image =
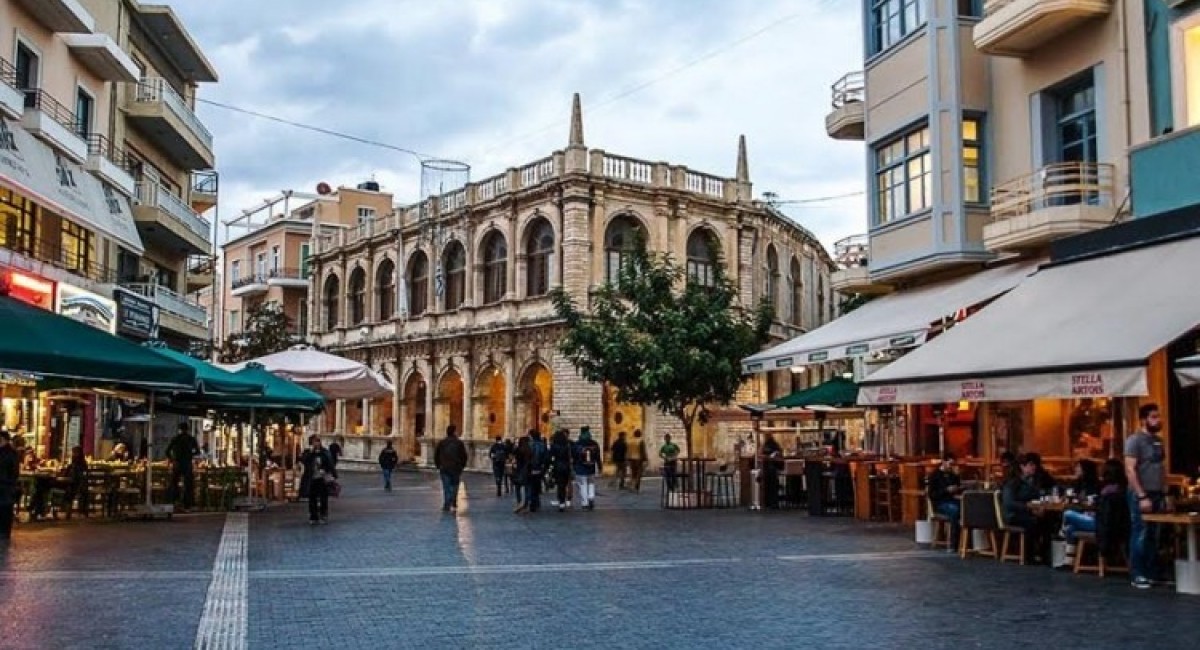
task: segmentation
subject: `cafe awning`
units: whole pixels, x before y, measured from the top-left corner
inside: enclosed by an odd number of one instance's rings
[[[178,406],[231,410],[248,410],[281,411],[311,413],[323,409],[325,400],[321,395],[293,382],[270,373],[258,364],[251,362],[232,375],[240,380],[253,383],[260,386],[263,391],[261,395],[200,395],[184,397],[177,402]]]
[[[192,367],[196,371],[198,391],[206,395],[243,396],[258,396],[264,393],[263,383],[250,380],[243,376],[223,370],[207,362],[168,348],[159,343],[144,345],[155,353],[173,361]]]
[[[1188,387],[1200,384],[1200,355],[1197,355],[1177,360],[1175,366],[1175,371],[1178,379],[1183,387]]]
[[[773,401],[773,405],[780,408],[804,408],[812,406],[837,407],[855,406],[859,389],[858,384],[850,380],[842,378],[835,378],[810,388],[797,391]]]
[[[957,278],[883,296],[819,328],[751,356],[743,360],[743,372],[751,374],[863,355],[882,350],[914,347],[923,344],[933,325],[959,312],[987,301],[1013,288],[1037,268],[1035,263],[1023,262],[984,270],[966,277]]]
[[[994,401],[1107,396],[1138,396],[1148,394],[1145,369],[1150,355],[1200,324],[1200,305],[1189,285],[1200,275],[1200,237],[1045,268],[984,310],[864,380],[858,402],[863,405],[941,403],[957,401]]]

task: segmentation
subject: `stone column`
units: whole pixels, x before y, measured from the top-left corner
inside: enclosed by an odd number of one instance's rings
[[[465,438],[478,438],[479,434],[475,426],[474,397],[474,375],[476,366],[470,353],[461,357],[462,362],[460,367],[463,385],[463,431],[461,435]]]
[[[515,404],[515,377],[516,371],[515,367],[516,361],[516,356],[514,350],[505,350],[504,359],[505,395],[505,429],[504,433],[505,437],[518,437],[514,434]]]

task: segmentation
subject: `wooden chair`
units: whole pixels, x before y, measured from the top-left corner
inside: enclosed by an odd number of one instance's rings
[[[959,548],[960,557],[965,558],[968,553],[994,558],[998,557],[997,533],[1002,526],[997,505],[997,493],[986,491],[965,491],[962,496],[960,537]],[[986,531],[990,546],[986,549],[970,549],[972,536],[975,531]]]
[[[1074,535],[1077,544],[1073,572],[1077,574],[1082,573],[1097,573],[1099,577],[1103,578],[1106,572],[1123,573],[1128,573],[1128,559],[1123,566],[1113,566],[1109,565],[1105,555],[1099,547],[1096,533],[1088,532],[1081,532]],[[1096,559],[1094,563],[1089,563],[1084,560],[1089,547],[1093,548]],[[1126,553],[1122,547],[1122,556]]]
[[[950,518],[943,514],[936,512],[934,505],[927,495],[926,498],[926,506],[932,526],[932,531],[933,535],[930,547],[935,549],[939,547],[949,549],[951,548],[951,523]]]
[[[1003,533],[999,562],[1016,559],[1020,565],[1024,565],[1026,556],[1026,543],[1028,536],[1028,531],[1023,527],[1006,524],[1004,520],[1002,506],[999,492],[996,492],[994,499],[997,518],[1001,525]],[[1016,554],[1010,553],[1009,548],[1014,536],[1019,540],[1016,550]]]

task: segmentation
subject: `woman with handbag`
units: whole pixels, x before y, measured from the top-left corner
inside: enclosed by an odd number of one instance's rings
[[[330,487],[336,477],[332,458],[329,453],[323,446],[319,437],[313,434],[309,440],[311,447],[302,454],[300,461],[303,467],[300,491],[301,498],[307,497],[309,505],[309,525],[327,524]]]

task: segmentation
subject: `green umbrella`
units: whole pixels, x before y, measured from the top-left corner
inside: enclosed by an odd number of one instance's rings
[[[183,396],[176,402],[181,406],[193,406],[220,409],[252,409],[282,411],[319,412],[324,406],[324,399],[321,395],[288,380],[276,376],[265,370],[261,365],[250,363],[246,367],[231,375],[243,381],[251,382],[261,387],[263,391],[261,395],[240,396],[230,395],[209,395]]]
[[[29,305],[7,296],[0,295],[0,369],[20,373],[28,373],[53,382],[80,385],[121,386],[151,390],[196,390],[197,374],[194,368],[75,320]]]
[[[795,392],[771,402],[778,408],[803,408],[816,405],[836,407],[850,407],[856,405],[859,387],[855,382],[841,378],[835,378],[813,387]]]
[[[259,396],[265,392],[263,384],[224,370],[204,361],[168,348],[159,342],[144,344],[150,349],[164,357],[191,367],[195,370],[199,392],[208,395],[239,396]]]

